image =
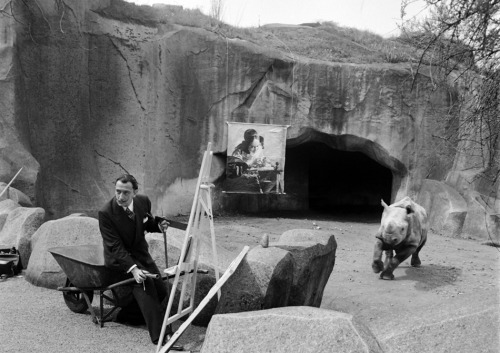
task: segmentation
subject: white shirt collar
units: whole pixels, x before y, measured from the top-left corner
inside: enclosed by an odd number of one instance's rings
[[[134,210],[133,207],[133,199],[132,201],[128,207],[133,213]],[[125,210],[127,207],[124,207],[124,211]]]

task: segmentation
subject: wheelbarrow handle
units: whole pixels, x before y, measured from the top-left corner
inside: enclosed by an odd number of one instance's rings
[[[153,279],[158,279],[162,276],[159,274],[146,273],[146,276]]]
[[[125,285],[131,284],[135,282],[135,280],[134,278],[130,278],[107,286],[107,289],[112,289],[120,286]],[[162,275],[158,274],[145,273],[146,277],[147,277],[154,279],[158,279],[162,277],[160,276]]]
[[[155,222],[159,224],[165,221],[168,223],[168,226],[174,228],[182,230],[186,230],[187,228],[187,224],[168,219],[164,217],[157,216],[153,218],[155,218]]]
[[[112,284],[105,287],[73,287],[75,286],[69,287],[57,287],[58,292],[59,291],[69,291],[80,292],[86,290],[110,290],[114,288],[135,283],[135,279],[133,278],[128,278],[128,279],[118,282]],[[145,273],[146,277],[152,278],[153,279],[157,279],[162,278],[160,274]]]

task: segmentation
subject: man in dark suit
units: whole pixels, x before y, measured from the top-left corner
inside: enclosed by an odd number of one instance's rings
[[[137,283],[132,286],[133,297],[129,305],[122,308],[116,320],[124,322],[137,322],[138,317],[144,320],[148,329],[152,342],[157,345],[160,335],[168,299],[166,288],[162,279],[155,279],[146,276],[147,273],[160,274],[159,270],[148,251],[148,245],[145,239],[145,232],[161,232],[160,227],[165,227],[169,225],[165,220],[158,226],[151,214],[151,202],[147,196],[138,194],[138,183],[132,175],[124,174],[115,180],[115,196],[105,204],[98,214],[100,231],[103,239],[105,264],[117,272],[117,281],[133,276]],[[170,325],[166,332],[167,341],[172,333]]]

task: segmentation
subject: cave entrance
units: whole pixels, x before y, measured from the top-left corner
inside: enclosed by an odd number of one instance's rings
[[[379,145],[372,141],[354,135],[330,135],[311,130],[296,138],[287,141],[286,158],[285,189],[299,209],[322,213],[349,214],[357,213],[366,215],[375,214],[380,215],[380,199],[389,204],[400,186],[402,176],[406,174],[406,168]]]
[[[371,213],[380,211],[380,200],[383,199],[390,204],[393,180],[392,171],[381,165],[362,152],[356,151],[343,151],[334,149],[321,142],[307,142],[296,147],[287,149],[287,167],[285,184],[288,192],[298,195],[302,195],[309,210],[321,212],[349,213],[354,212]]]
[[[308,213],[314,213],[314,216],[336,217],[371,220],[375,217],[379,220],[382,209],[380,203],[381,198],[388,204],[393,202],[407,174],[407,167],[376,142],[354,135],[331,135],[311,129],[303,129],[300,136],[286,140],[285,194],[225,194],[222,200],[224,209],[255,213],[261,212],[303,216]]]

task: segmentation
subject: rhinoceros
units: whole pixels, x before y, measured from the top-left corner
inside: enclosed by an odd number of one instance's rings
[[[375,237],[377,238],[374,249],[372,268],[375,273],[381,272],[380,279],[394,279],[393,271],[405,260],[411,255],[411,265],[418,268],[421,264],[419,257],[419,252],[425,244],[427,239],[427,215],[425,209],[413,201],[410,197],[406,197],[401,200],[388,206],[382,199],[381,203],[384,208],[381,220],[381,225]],[[385,263],[381,261],[383,251],[385,251]]]

